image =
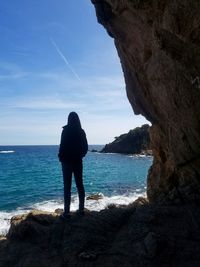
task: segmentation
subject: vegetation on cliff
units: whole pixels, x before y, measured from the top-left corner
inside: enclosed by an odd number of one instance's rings
[[[138,154],[145,150],[149,150],[150,148],[150,141],[149,134],[148,129],[149,131],[149,126],[150,125],[146,124],[142,126],[129,131],[128,133],[120,135],[119,137],[115,137],[115,140],[111,143],[108,144],[103,148],[101,152],[108,153],[113,153],[132,154]]]

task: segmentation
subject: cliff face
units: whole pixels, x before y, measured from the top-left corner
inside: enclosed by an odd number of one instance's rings
[[[135,113],[144,115],[152,124],[150,131],[151,144],[154,156],[154,161],[148,175],[148,184],[147,193],[150,201],[159,201],[179,198],[185,201],[199,201],[200,197],[200,77],[200,0],[175,0],[92,0],[95,6],[98,20],[107,30],[108,34],[114,38],[116,47],[120,58],[126,84],[127,95]]]
[[[129,131],[128,133],[120,135],[120,136],[115,138],[113,142],[108,144],[103,148],[101,152],[106,153],[113,153],[132,154],[138,154],[142,152],[144,150],[149,150],[150,148],[149,131],[148,133],[149,127],[148,123],[142,126]]]

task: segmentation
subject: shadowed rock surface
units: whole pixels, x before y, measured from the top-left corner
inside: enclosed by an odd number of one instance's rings
[[[138,154],[142,152],[144,150],[149,150],[150,148],[150,143],[149,134],[148,129],[149,131],[149,126],[150,125],[146,124],[142,126],[129,131],[128,133],[120,135],[120,136],[115,138],[115,141],[106,145],[105,146],[101,151],[101,152],[106,153],[113,153],[132,154]]]
[[[115,44],[122,64],[126,85],[127,95],[135,113],[144,115],[152,124],[150,131],[151,144],[154,156],[154,162],[149,172],[147,193],[150,201],[163,201],[171,199],[181,198],[184,202],[199,202],[200,198],[200,78],[200,18],[199,14],[200,6],[200,0],[189,1],[185,0],[152,0],[92,0],[97,12],[98,21],[106,28],[109,35],[114,38]]]
[[[118,266],[122,267],[141,266],[200,266],[200,227],[200,214],[199,210],[196,206],[180,205],[175,205],[171,206],[167,205],[162,206],[149,204],[146,200],[141,198],[134,203],[126,207],[114,207],[97,212],[87,212],[85,216],[80,217],[73,213],[70,220],[62,222],[56,213],[49,214],[44,212],[34,211],[27,215],[17,216],[12,219],[12,224],[7,239],[0,240],[0,266],[5,267],[59,267],[63,266],[76,267],[114,267]]]

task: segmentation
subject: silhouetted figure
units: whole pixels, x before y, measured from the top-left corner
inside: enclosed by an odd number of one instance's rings
[[[68,117],[68,123],[63,129],[61,136],[61,141],[58,155],[59,159],[62,164],[62,168],[64,184],[64,212],[61,218],[69,218],[70,206],[71,198],[71,194],[72,174],[74,174],[75,181],[78,193],[79,199],[79,208],[78,213],[83,216],[84,212],[85,189],[84,191],[82,172],[83,170],[82,159],[86,154],[88,150],[88,145],[85,132],[81,127],[80,120],[76,112],[71,112]]]

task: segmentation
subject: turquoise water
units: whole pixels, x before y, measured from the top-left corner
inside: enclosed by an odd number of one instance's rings
[[[57,158],[58,146],[13,146],[5,147],[0,147],[0,231],[6,227],[6,221],[11,215],[30,210],[34,208],[52,211],[56,208],[63,206],[63,185],[61,167]],[[152,157],[141,157],[116,154],[108,154],[89,152],[84,159],[84,182],[86,195],[101,193],[104,199],[98,201],[86,201],[86,207],[90,209],[94,209],[98,210],[103,208],[108,204],[113,203],[122,204],[130,202],[140,195],[144,195],[146,188],[146,178],[148,170],[152,162]],[[72,191],[72,210],[77,208],[77,198],[75,186],[73,182]],[[93,146],[89,149],[95,148],[100,150],[101,146]]]

